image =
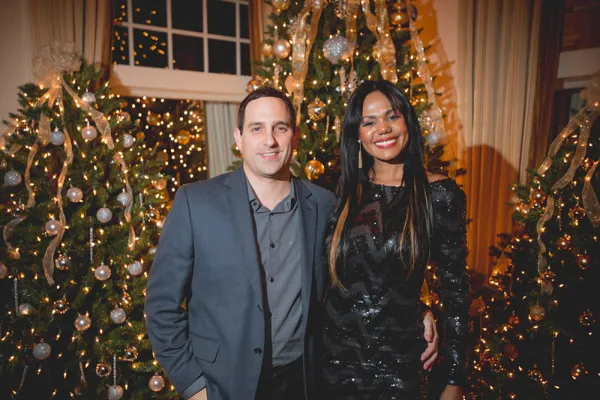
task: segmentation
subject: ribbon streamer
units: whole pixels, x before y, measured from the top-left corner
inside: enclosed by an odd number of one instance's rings
[[[15,227],[28,218],[25,216],[19,216],[14,218],[4,226],[3,233],[3,239],[8,249],[9,254],[13,256],[15,260],[20,258],[18,249],[13,246],[9,241],[11,237]]]
[[[375,0],[375,4],[377,16],[373,15],[370,10],[370,0],[361,0],[362,8],[366,18],[366,24],[369,29],[377,39],[376,45],[379,49],[377,60],[381,68],[381,74],[383,78],[395,84],[398,80],[396,69],[396,50],[391,36],[389,32],[389,25],[387,7],[385,0]]]
[[[591,183],[591,180],[596,168],[599,164],[600,160],[597,160],[589,170],[584,179],[584,185],[582,191],[582,200],[586,213],[592,224],[596,228],[600,226],[600,205]]]

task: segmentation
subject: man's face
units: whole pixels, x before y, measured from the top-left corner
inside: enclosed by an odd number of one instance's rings
[[[273,97],[264,97],[252,101],[248,103],[245,110],[243,132],[236,128],[234,132],[235,141],[243,156],[244,162],[244,168],[247,175],[275,179],[289,179],[289,170],[293,152],[296,147],[298,139],[297,134],[293,131],[287,108],[281,99]]]

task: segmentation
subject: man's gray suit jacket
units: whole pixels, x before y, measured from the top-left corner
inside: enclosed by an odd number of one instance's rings
[[[206,387],[209,400],[254,400],[265,351],[265,295],[247,190],[247,180],[242,166],[234,171],[209,180],[183,185],[177,192],[164,226],[147,283],[146,308],[148,334],[156,357],[177,390],[186,398]],[[314,367],[313,350],[323,297],[329,281],[324,247],[326,228],[336,199],[332,193],[309,182],[297,180],[297,193],[301,220],[302,256],[302,303],[306,329],[305,338],[305,384],[309,398]]]

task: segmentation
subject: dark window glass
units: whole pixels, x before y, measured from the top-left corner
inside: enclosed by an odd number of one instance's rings
[[[138,29],[134,29],[134,55],[135,65],[153,67],[163,68],[168,66],[167,51],[167,33]]]
[[[236,37],[235,5],[236,4],[220,0],[207,0],[207,8],[208,32],[214,34],[232,37]]]
[[[114,22],[116,23],[127,22],[127,0],[115,0],[116,3],[115,8],[115,17]]]
[[[173,69],[196,71],[204,71],[204,39],[195,37],[177,35],[173,35],[173,54],[174,58],[173,65]]]
[[[166,9],[166,0],[132,0],[133,13],[133,22],[141,24],[151,25],[165,27],[167,26]]]
[[[241,75],[245,75],[250,76],[251,74],[250,50],[250,48],[249,44],[243,43],[240,44],[241,70]]]
[[[216,73],[236,74],[236,56],[235,43],[221,40],[209,39],[209,72]]]
[[[202,32],[203,28],[203,13],[202,0],[172,0],[172,27],[175,29],[189,30],[191,31]]]
[[[248,6],[246,5],[240,4],[240,19],[239,23],[240,27],[240,37],[243,38],[249,38],[249,29],[248,10]]]
[[[129,44],[128,29],[125,27],[118,26],[114,26],[113,33],[112,62],[116,64],[129,64],[129,53],[128,48]]]

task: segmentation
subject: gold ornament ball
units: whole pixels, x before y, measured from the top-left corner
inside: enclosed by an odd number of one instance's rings
[[[408,14],[405,9],[403,10],[398,10],[393,12],[390,17],[390,23],[395,26],[399,26],[403,25],[408,24],[409,20],[407,19],[409,18]]]
[[[135,347],[131,346],[131,347],[125,349],[125,350],[123,354],[120,358],[120,360],[128,362],[133,362],[137,359],[138,355],[138,351]]]
[[[557,243],[557,249],[563,251],[567,251],[571,250],[572,246],[572,244],[569,236],[565,235],[559,239]]]
[[[545,316],[545,310],[542,306],[538,305],[534,305],[530,308],[529,313],[531,319],[537,322],[541,321]]]
[[[589,309],[582,312],[579,318],[579,321],[582,326],[587,328],[592,326],[596,323],[595,318],[592,312]]]
[[[155,209],[153,208],[149,210],[148,209],[147,215],[150,219],[155,220],[160,217],[160,213]]]
[[[288,9],[291,3],[291,0],[272,0],[272,5],[277,11],[277,13],[281,13],[280,12],[285,10]]]
[[[578,254],[576,257],[576,262],[579,267],[583,270],[585,270],[589,267],[590,259],[589,255],[585,254]]]
[[[326,114],[325,109],[326,105],[321,99],[317,98],[315,98],[308,106],[308,114],[311,120],[316,121],[318,121],[324,118]]]
[[[290,55],[291,49],[291,45],[289,41],[285,39],[280,39],[273,43],[273,54],[278,58],[286,58]]]
[[[265,57],[269,58],[273,56],[273,45],[268,43],[263,43],[262,46],[261,51],[262,49],[262,53]]]
[[[144,141],[145,139],[145,133],[141,131],[137,133],[136,134],[135,136],[138,141]]]
[[[576,380],[588,374],[588,372],[583,363],[579,363],[574,366],[571,371],[571,375],[573,380]]]
[[[265,83],[263,79],[259,76],[255,76],[248,82],[247,87],[247,93],[250,93],[262,87]]]
[[[180,129],[182,130],[179,130],[176,136],[176,140],[178,144],[182,145],[186,145],[190,142],[191,138],[191,136],[190,132],[184,129]]]
[[[516,345],[510,343],[506,345],[505,346],[503,351],[505,356],[512,361],[514,361],[518,358],[519,354],[518,350]]]
[[[165,381],[163,377],[157,374],[156,374],[150,378],[148,385],[150,389],[154,392],[158,392],[162,390],[165,386]]]
[[[509,324],[513,325],[514,326],[518,325],[520,321],[519,317],[514,312],[509,318],[508,320]]]
[[[160,122],[160,118],[158,114],[152,113],[149,111],[146,118],[148,124],[152,126],[156,126]]]
[[[158,190],[163,190],[166,188],[167,184],[167,183],[166,179],[162,178],[158,178],[160,179],[153,180],[152,183],[154,187]]]
[[[95,370],[97,375],[98,376],[104,378],[108,377],[112,371],[112,369],[111,365],[103,361],[102,361],[97,364],[97,365]]]
[[[237,145],[237,144],[234,143],[231,148],[231,150],[234,156],[239,159],[243,159],[242,154]]]
[[[59,314],[63,314],[65,313],[70,309],[69,305],[67,301],[63,299],[60,299],[54,302],[54,311]]]
[[[316,180],[317,179],[324,173],[325,169],[324,165],[319,160],[313,159],[308,162],[305,168],[305,173],[307,177],[310,181]]]

